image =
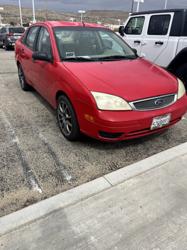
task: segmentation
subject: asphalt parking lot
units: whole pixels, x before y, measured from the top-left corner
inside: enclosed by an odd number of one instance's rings
[[[41,96],[34,91],[28,92],[24,92],[20,89],[17,74],[17,69],[15,64],[13,51],[8,51],[0,50],[0,216],[4,215],[64,191],[118,169],[174,146],[187,141],[187,116],[179,123],[162,134],[150,136],[144,138],[112,144],[99,142],[84,136],[80,141],[71,143],[62,136],[58,127],[54,110],[49,106]]]

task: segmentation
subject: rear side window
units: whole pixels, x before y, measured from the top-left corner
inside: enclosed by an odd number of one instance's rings
[[[14,28],[9,28],[9,33],[16,33],[23,34],[25,30],[24,28],[20,27],[12,27]]]
[[[34,48],[35,41],[39,28],[38,26],[33,26],[35,27],[31,27],[28,33],[26,38],[25,43],[29,48],[33,50]]]
[[[182,35],[185,36],[187,36],[187,14],[186,14],[184,26],[183,33]]]
[[[145,17],[143,16],[139,17],[141,16],[137,17],[132,17],[127,24],[124,31],[126,33],[124,34],[135,35],[140,35],[142,32],[145,19]]]
[[[148,35],[167,35],[168,31],[171,18],[171,16],[169,15],[153,15],[155,16],[151,16],[148,29]]]

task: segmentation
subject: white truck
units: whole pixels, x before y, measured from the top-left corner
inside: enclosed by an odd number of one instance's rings
[[[183,81],[187,90],[187,9],[175,9],[171,10],[167,10],[140,12],[131,14],[124,25],[125,26],[120,26],[119,31],[120,34],[124,39],[132,48],[136,49],[139,56],[144,57],[152,62],[161,66],[165,68],[172,73],[183,80]]]

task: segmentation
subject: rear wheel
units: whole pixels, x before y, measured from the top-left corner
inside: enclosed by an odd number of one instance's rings
[[[185,84],[186,92],[187,90],[187,64],[185,64],[181,66],[176,70],[176,76],[180,78],[183,82]]]
[[[57,116],[58,123],[61,131],[65,138],[71,141],[74,141],[78,139],[80,135],[80,131],[79,126],[75,112],[72,105],[69,100],[65,95],[61,95],[58,99]]]
[[[4,48],[7,52],[10,48],[10,47],[7,41],[4,41]]]
[[[30,85],[27,84],[23,70],[21,65],[19,63],[18,68],[18,74],[20,85],[22,90],[26,91],[30,90],[31,86],[30,88]]]

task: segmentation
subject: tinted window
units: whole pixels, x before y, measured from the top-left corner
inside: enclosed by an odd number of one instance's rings
[[[22,33],[20,34],[24,33],[25,29],[21,27],[12,27],[14,28],[9,28],[9,32],[12,33]]]
[[[36,50],[40,52],[42,52],[46,53],[50,56],[52,55],[51,50],[51,46],[50,37],[49,33],[46,28],[41,28],[38,38]]]
[[[171,16],[169,15],[154,15],[156,16],[152,16],[149,23],[148,31],[148,35],[166,35],[168,32],[168,30],[170,22]]]
[[[186,14],[184,27],[183,34],[183,36],[187,36],[187,14]]]
[[[35,26],[33,27],[31,27],[28,33],[25,43],[28,47],[32,49],[34,48],[34,44],[36,37],[39,27]]]
[[[140,35],[142,32],[145,19],[145,17],[132,17],[129,21],[125,28],[125,33],[127,34]]]
[[[6,33],[6,28],[2,28],[1,33]]]

